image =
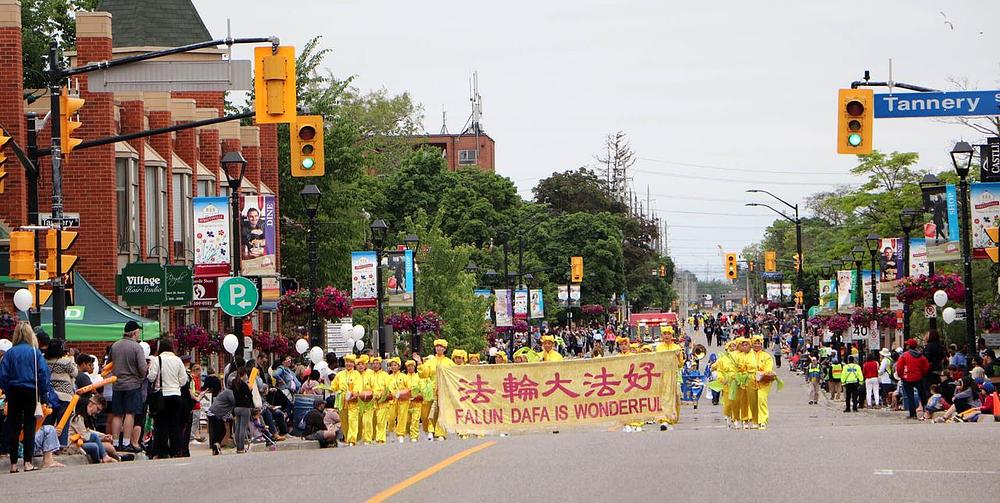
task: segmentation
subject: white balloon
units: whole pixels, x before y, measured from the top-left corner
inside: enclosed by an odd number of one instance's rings
[[[296,341],[295,346],[296,351],[300,355],[304,353],[309,349],[309,345],[308,341],[303,338],[301,338]]]
[[[319,362],[314,364],[313,369],[318,371],[322,371],[329,368],[329,366],[326,361],[321,361]]]
[[[355,344],[355,340],[351,337],[350,336],[347,340],[348,346],[351,348],[353,348]]]
[[[238,341],[237,337],[233,334],[227,334],[223,340],[223,346],[225,350],[231,354],[234,354],[238,346]]]
[[[354,325],[352,331],[353,329],[353,334],[355,339],[361,339],[364,335],[365,334],[365,330],[363,326],[361,325]]]
[[[13,297],[13,301],[16,308],[20,311],[25,312],[32,307],[33,301],[33,297],[30,291],[25,288],[23,288],[16,291]]]
[[[323,361],[324,357],[323,351],[321,347],[314,346],[309,352],[309,357],[310,361],[314,364],[318,364],[319,362]]]
[[[143,351],[146,358],[150,357],[151,350],[150,345],[145,341],[143,341],[139,343]]]
[[[355,342],[355,346],[358,351],[360,351],[364,349],[365,344],[363,340],[358,340]]]
[[[942,317],[946,324],[950,324],[955,321],[956,317],[956,310],[952,307],[947,307],[942,312]]]
[[[948,300],[948,294],[943,290],[938,290],[934,292],[933,297],[934,303],[939,307],[944,307]]]
[[[0,339],[0,351],[5,352],[11,349],[12,345],[11,341],[7,339]]]
[[[495,347],[491,347],[489,350],[489,356],[491,357],[495,357],[497,353],[497,348]]]

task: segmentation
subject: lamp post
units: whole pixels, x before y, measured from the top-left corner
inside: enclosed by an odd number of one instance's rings
[[[906,277],[910,277],[910,268],[909,259],[910,251],[909,244],[910,234],[917,226],[917,220],[920,216],[920,212],[910,209],[903,209],[899,216],[899,220],[902,231],[904,233],[903,252],[904,259],[903,260],[904,273]],[[909,303],[903,304],[903,341],[910,339],[910,315],[911,309]]]
[[[959,141],[950,152],[956,172],[959,177],[960,228],[961,247],[964,269],[965,296],[967,352],[975,352],[976,347],[972,268],[971,262],[972,258],[970,224],[970,203],[968,193],[968,178],[973,156],[973,147],[965,141]]]
[[[940,189],[941,185],[940,179],[933,174],[926,174],[919,183],[924,201],[924,212],[933,211],[928,205],[929,197]],[[929,330],[937,332],[937,317],[928,318]],[[935,264],[928,260],[928,276],[934,276],[935,272]]]
[[[242,252],[240,226],[239,189],[243,179],[247,162],[240,151],[231,151],[224,154],[220,162],[226,177],[230,189],[231,207],[231,236],[233,243],[232,249],[233,277],[241,276],[241,258]],[[240,317],[232,317],[233,330],[237,336],[238,345],[234,355],[242,355],[244,350],[244,336]]]
[[[872,308],[873,316],[880,303],[880,299],[877,290],[880,279],[876,277],[875,273],[877,266],[877,260],[881,239],[879,235],[873,233],[868,235],[865,241],[871,260],[871,268],[870,272],[872,280],[871,288],[872,298]],[[879,330],[878,320],[876,316],[875,321],[875,331]],[[879,333],[879,339],[881,342],[881,336]],[[877,348],[868,348],[872,350]]]
[[[799,266],[796,272],[796,289],[799,291],[804,291],[804,284],[803,273],[805,265],[802,247],[802,242],[801,219],[799,215],[799,209],[797,204],[793,205],[765,190],[757,189],[748,189],[747,193],[763,193],[768,195],[775,199],[794,211],[794,218],[789,217],[783,213],[767,205],[758,203],[748,203],[747,206],[764,206],[779,214],[787,220],[795,224],[796,236],[796,250],[799,260]],[[800,316],[800,333],[804,333],[805,327],[805,318],[806,306],[803,300],[802,313]]]
[[[299,193],[303,203],[308,219],[307,237],[308,257],[310,300],[312,305],[310,313],[309,327],[310,347],[323,347],[322,334],[320,325],[316,317],[315,307],[317,284],[316,286],[317,277],[318,247],[315,224],[315,219],[317,215],[322,193],[316,185],[306,185]]]
[[[861,307],[865,307],[863,286],[862,269],[863,261],[865,257],[866,250],[860,246],[856,246],[852,249],[851,253],[856,272],[855,285],[855,290],[857,297],[855,304],[856,308],[859,302]]]
[[[383,250],[388,230],[387,224],[381,219],[376,219],[370,225],[373,246],[376,252],[376,275],[377,297],[376,301],[377,311],[377,336],[372,338],[373,346],[375,346],[376,354],[381,355],[384,359],[388,354],[388,347],[389,343],[387,335],[384,328],[384,305],[383,301],[384,289],[382,281],[382,260]]]
[[[420,339],[417,333],[415,322],[417,316],[416,293],[416,258],[419,248],[420,241],[418,235],[410,233],[404,237],[404,243],[408,249],[412,251],[414,266],[414,291],[412,296],[411,317],[411,321],[414,325],[411,331],[411,345],[410,343],[411,353],[414,351],[420,352]]]

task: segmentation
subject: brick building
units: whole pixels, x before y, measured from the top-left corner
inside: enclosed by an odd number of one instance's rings
[[[476,166],[487,172],[495,172],[495,141],[484,132],[471,132],[467,131],[460,134],[432,134],[412,137],[412,141],[416,144],[438,148],[442,150],[442,154],[446,159],[449,170],[455,171],[461,168]]]
[[[229,196],[229,188],[219,162],[224,152],[241,151],[248,163],[240,193],[246,195],[278,194],[277,133],[275,125],[243,126],[234,121],[74,151],[63,164],[64,211],[80,214],[79,238],[72,250],[80,259],[76,269],[104,296],[123,305],[116,295],[115,277],[127,263],[141,260],[193,265],[192,197],[201,196]],[[74,66],[212,39],[190,0],[104,0],[95,12],[76,13],[76,49],[65,52]],[[85,73],[68,83],[86,102],[79,115],[83,125],[76,137],[88,140],[217,117],[224,113],[224,92],[100,92],[89,89]],[[42,117],[48,110],[48,95],[28,104],[23,99],[19,0],[0,0],[0,122],[21,146],[25,144],[25,112],[36,112]],[[5,191],[0,198],[0,242],[10,230],[28,223],[26,184],[23,170],[10,155]],[[228,318],[215,308],[142,308],[141,315],[160,322],[163,333],[183,324],[197,323],[211,330],[233,331]],[[42,213],[50,210],[52,173],[48,157],[42,157],[38,207]],[[222,60],[224,53],[221,49],[210,48],[156,60]],[[256,329],[276,331],[275,314],[264,310],[251,316]],[[50,146],[48,128],[39,134],[39,146]],[[3,310],[13,311],[9,291],[5,292]]]

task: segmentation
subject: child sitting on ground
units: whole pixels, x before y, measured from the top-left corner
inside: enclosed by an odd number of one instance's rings
[[[949,406],[940,393],[940,386],[936,384],[933,384],[930,389],[931,395],[924,409],[925,419],[932,419],[935,412],[940,412],[946,410]]]

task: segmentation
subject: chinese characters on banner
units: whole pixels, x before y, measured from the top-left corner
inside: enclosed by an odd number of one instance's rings
[[[241,268],[244,276],[276,276],[276,218],[275,199],[273,195],[264,196],[244,196],[240,197],[241,217],[240,225],[241,233]]]
[[[528,319],[529,315],[528,310],[529,293],[528,290],[514,290],[513,311],[513,315],[515,319]]]
[[[394,251],[386,253],[386,266],[383,273],[385,277],[385,292],[387,299],[386,305],[392,307],[413,307],[414,282],[413,251],[408,249],[403,251]]]
[[[227,197],[197,197],[193,198],[194,261],[195,267],[194,274],[198,277],[211,277],[226,276],[230,274],[231,256],[231,243],[230,239],[231,229],[229,204]]]
[[[530,291],[530,299],[529,304],[530,318],[533,319],[544,318],[544,301],[542,289],[534,289]]]
[[[1000,183],[974,183],[970,185],[971,217],[971,225],[972,245],[975,258],[984,259],[988,257],[983,249],[995,246],[984,229],[996,227],[1000,221],[1000,187]]]
[[[494,292],[495,297],[494,308],[496,324],[497,327],[508,327],[513,325],[513,317],[510,293],[510,290],[504,289],[496,289]]]
[[[351,272],[352,280],[352,308],[369,308],[376,307],[377,292],[376,275],[376,253],[373,251],[363,251],[359,252],[352,252]]]
[[[461,434],[492,434],[518,431],[547,430],[569,426],[607,426],[665,418],[676,420],[676,406],[679,395],[677,358],[674,352],[659,352],[616,357],[543,363],[440,367],[437,373],[440,412],[438,421],[449,431]]]

